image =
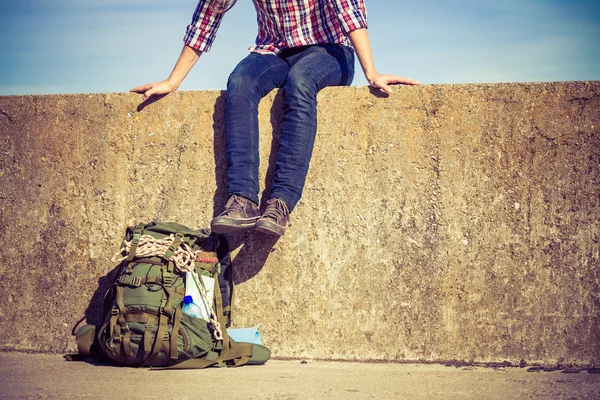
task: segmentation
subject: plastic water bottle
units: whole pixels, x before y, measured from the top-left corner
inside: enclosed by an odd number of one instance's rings
[[[183,301],[182,312],[190,316],[198,318],[202,318],[202,311],[200,307],[196,304],[193,301],[193,297],[188,295],[184,297]]]

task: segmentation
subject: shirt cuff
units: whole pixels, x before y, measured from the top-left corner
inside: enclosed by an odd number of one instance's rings
[[[216,37],[216,33],[223,18],[223,14],[215,12],[210,8],[210,1],[206,0],[204,1],[200,0],[198,3],[191,22],[186,29],[186,33],[183,40],[185,45],[204,52],[208,52],[210,49]]]
[[[338,20],[343,31],[347,34],[355,30],[362,28],[368,28],[367,17],[366,12],[363,10],[357,8],[355,9],[348,9],[341,12],[337,14]]]
[[[206,32],[206,30],[197,28],[193,25],[187,25],[186,33],[183,40],[184,44],[197,50],[204,52],[208,52],[213,44],[216,35],[213,33]]]

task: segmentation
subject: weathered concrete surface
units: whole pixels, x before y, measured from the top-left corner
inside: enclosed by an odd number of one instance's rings
[[[276,357],[365,360],[463,361],[586,364],[600,362],[600,276],[599,261],[600,199],[600,82],[398,87],[390,98],[377,98],[365,88],[329,88],[320,94],[318,137],[304,197],[294,212],[287,234],[275,243],[260,235],[231,236],[238,284],[236,326],[261,325],[262,335]],[[103,287],[113,266],[110,262],[126,226],[140,221],[169,220],[204,228],[225,202],[225,172],[221,92],[180,92],[138,111],[139,96],[128,94],[0,97],[0,345],[4,348],[62,352],[75,349],[69,331],[83,315],[96,322]],[[282,102],[273,92],[260,105],[262,177],[272,174],[268,153],[276,147]]]
[[[566,374],[559,371],[530,373],[527,368],[489,368],[473,367],[457,368],[438,365],[418,365],[404,364],[331,362],[269,361],[265,366],[204,370],[152,371],[147,369],[117,368],[101,364],[65,362],[60,355],[0,353],[0,399],[82,399],[87,398],[112,400],[117,398],[138,399],[195,399],[203,397],[235,399],[342,399],[461,399],[600,399],[600,376],[583,372]]]

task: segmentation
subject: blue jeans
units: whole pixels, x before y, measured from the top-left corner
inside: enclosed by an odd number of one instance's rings
[[[325,44],[286,49],[279,55],[251,53],[237,65],[228,79],[225,112],[225,124],[227,171],[227,189],[228,197],[234,194],[247,198],[258,204],[259,182],[258,176],[259,162],[258,144],[259,140],[258,107],[260,100],[276,87],[283,90],[283,118],[271,194],[271,198],[279,198],[285,201],[289,208],[293,209],[301,197],[311,157],[317,129],[317,92],[328,86],[345,86],[351,84],[354,74],[354,51],[343,45]]]

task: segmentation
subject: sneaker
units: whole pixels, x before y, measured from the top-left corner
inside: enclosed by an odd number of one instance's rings
[[[256,224],[255,229],[263,233],[275,236],[280,236],[284,234],[289,218],[290,213],[289,208],[285,202],[278,198],[267,200],[267,208]]]
[[[257,204],[256,204],[250,200],[238,195],[232,195],[227,202],[225,206],[225,210],[211,221],[211,230],[216,233],[228,233],[253,228],[260,217],[260,211]]]

